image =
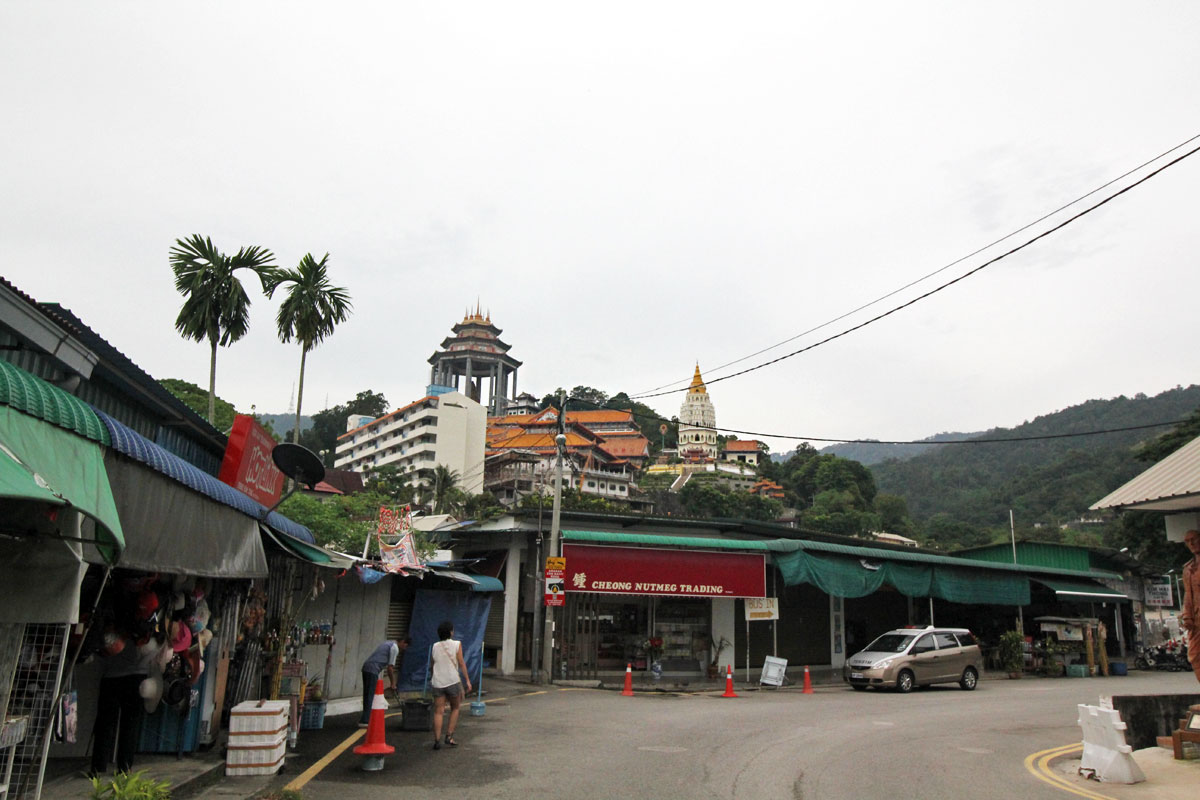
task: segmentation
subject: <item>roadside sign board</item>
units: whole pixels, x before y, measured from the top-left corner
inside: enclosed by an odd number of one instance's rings
[[[561,557],[548,557],[546,561],[545,574],[546,583],[545,592],[545,606],[565,606],[565,584],[564,577],[566,566],[566,559]]]
[[[1145,590],[1145,605],[1153,607],[1170,607],[1174,605],[1171,578],[1167,576],[1156,576],[1146,579],[1144,584]]]
[[[779,619],[778,598],[745,598],[745,615],[747,621],[762,621]]]

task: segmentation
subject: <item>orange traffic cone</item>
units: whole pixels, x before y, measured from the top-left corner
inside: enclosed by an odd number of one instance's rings
[[[722,697],[739,697],[734,691],[733,684],[732,668],[731,665],[727,665],[727,669],[726,686],[725,691]]]
[[[813,690],[808,666],[806,664],[804,671],[803,694],[812,694]]]
[[[633,696],[632,681],[631,664],[627,663],[627,668],[625,676],[624,687],[622,692],[622,696]]]
[[[379,678],[371,708],[365,743],[354,747],[354,753],[366,756],[362,767],[363,771],[378,771],[383,769],[384,763],[384,756],[393,753],[395,748],[385,743],[385,711],[388,707],[384,692],[384,685],[383,680]]]

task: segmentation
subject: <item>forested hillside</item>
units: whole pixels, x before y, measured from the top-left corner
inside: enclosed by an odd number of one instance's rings
[[[864,465],[869,466],[889,460],[907,460],[935,448],[937,442],[962,439],[980,435],[978,432],[971,433],[949,432],[928,437],[920,443],[904,444],[887,444],[869,441],[839,443],[819,449],[820,454],[829,454],[856,461]],[[772,457],[778,461],[787,460],[789,454]]]
[[[1053,529],[1086,515],[1089,506],[1149,466],[1135,457],[1140,443],[1155,439],[1170,428],[1145,429],[1090,436],[1009,442],[978,443],[1012,437],[1050,436],[1182,420],[1200,407],[1200,385],[1165,391],[1154,397],[1138,396],[1091,401],[1037,418],[1011,429],[996,429],[972,438],[973,444],[945,444],[905,461],[893,460],[871,466],[879,491],[903,496],[913,521],[934,541],[958,538],[981,538],[982,529],[1007,528],[1009,509],[1013,509],[1020,527],[1044,526]]]

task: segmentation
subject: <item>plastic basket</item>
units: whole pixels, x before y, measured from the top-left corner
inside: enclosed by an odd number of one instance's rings
[[[315,730],[322,729],[323,725],[326,707],[326,701],[309,701],[303,707],[299,726],[300,730]]]

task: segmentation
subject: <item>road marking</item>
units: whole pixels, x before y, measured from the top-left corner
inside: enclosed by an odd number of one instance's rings
[[[1025,758],[1024,763],[1027,770],[1037,778],[1067,792],[1093,800],[1116,800],[1116,798],[1078,787],[1055,773],[1049,767],[1049,762],[1058,757],[1068,755],[1082,751],[1082,744],[1076,743],[1046,750],[1031,754]]]
[[[680,753],[687,752],[688,748],[669,746],[643,746],[638,748],[638,750],[643,751],[663,753]]]
[[[293,780],[284,786],[285,790],[299,791],[357,741],[365,735],[367,729],[358,729]],[[523,693],[512,696],[482,701],[486,703],[495,703],[502,702],[519,697],[528,697],[548,693],[552,690],[542,690],[535,692]],[[398,711],[385,715],[385,720],[393,717],[402,716],[402,712]],[[582,689],[575,687],[565,687],[553,691],[578,691]]]
[[[983,748],[965,747],[958,747],[957,749],[964,752],[981,755],[994,753],[993,750]]]
[[[884,727],[892,727],[896,724],[894,722],[886,721],[873,721],[873,725]]]

